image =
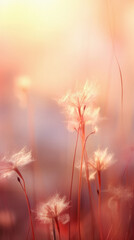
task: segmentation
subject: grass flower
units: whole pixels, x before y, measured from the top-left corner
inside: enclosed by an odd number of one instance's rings
[[[128,216],[126,219],[129,219],[128,223],[129,227],[128,228],[130,227],[133,213],[132,215],[133,209],[132,211],[133,202],[132,204],[133,198],[133,192],[131,188],[130,190],[130,187],[119,186],[115,187],[110,185],[107,190],[103,191],[109,194],[110,196],[108,200],[108,208],[109,208],[111,212],[111,217],[113,218],[113,222],[117,217],[117,221],[120,222],[122,219],[122,213],[124,210],[126,205],[127,212]],[[127,234],[129,237],[129,232]],[[126,238],[129,239],[129,238],[130,237]]]
[[[53,229],[54,239],[56,238],[55,235],[55,224],[56,224],[59,235],[60,238],[60,231],[59,222],[63,223],[61,224],[65,224],[70,221],[69,214],[68,214],[63,213],[69,208],[69,202],[66,201],[66,197],[65,196],[61,198],[59,195],[60,194],[56,194],[45,203],[40,204],[38,208],[37,209],[37,218],[40,222],[41,221],[46,224],[51,224],[52,222]]]
[[[111,195],[112,195],[109,199],[108,204],[109,208],[113,208],[114,205],[115,207],[115,203],[119,202],[117,201],[122,201],[126,202],[132,199],[133,198],[133,194],[132,190],[131,190],[128,188],[122,186],[116,187],[109,186],[107,191],[105,192],[107,192]]]
[[[107,149],[107,148],[103,150],[98,149],[94,154],[94,158],[88,162],[88,165],[94,169],[98,175],[99,192],[98,199],[98,216],[99,226],[100,238],[101,240],[103,239],[103,235],[101,219],[101,172],[109,167],[113,162],[113,156],[112,154],[108,154]]]
[[[99,150],[95,151],[93,160],[91,159],[88,163],[93,169],[97,171],[101,171],[106,169],[114,163],[113,160],[113,156],[112,154],[108,154],[108,152],[107,148],[103,150],[97,149]]]
[[[100,108],[95,108],[94,106],[94,102],[96,95],[96,90],[94,85],[92,84],[89,85],[88,81],[87,81],[84,86],[82,90],[75,92],[76,93],[69,92],[63,97],[59,100],[59,104],[60,104],[64,107],[66,116],[68,123],[68,129],[71,130],[78,130],[80,127],[81,129],[83,125],[95,125],[98,119]]]
[[[61,223],[66,224],[69,220],[69,215],[65,215],[64,212],[66,210],[69,208],[69,202],[66,202],[66,197],[61,198],[59,195],[60,194],[56,194],[45,203],[40,204],[40,205],[37,210],[37,219],[43,222],[44,223],[51,223],[52,219],[53,219],[57,218]]]
[[[25,76],[20,76],[17,80],[17,84],[20,89],[25,92],[29,90],[31,87],[31,81],[29,77]]]
[[[24,148],[22,149],[17,153],[13,154],[9,159],[5,158],[4,159],[0,161],[0,179],[11,176],[13,173],[13,172],[26,165],[33,161],[32,157],[31,156],[31,152],[25,150],[27,149]]]
[[[17,153],[12,155],[11,158],[7,159],[5,158],[1,161],[0,162],[0,178],[2,179],[6,177],[10,177],[14,171],[15,172],[16,172],[18,176],[17,179],[25,195],[26,200],[29,214],[29,216],[31,227],[32,232],[33,240],[35,239],[33,225],[31,214],[31,210],[29,201],[26,189],[25,182],[25,181],[19,169],[19,168],[24,166],[25,165],[29,164],[29,163],[34,160],[31,157],[31,152],[26,152],[25,148],[24,148],[19,152]]]
[[[27,106],[28,98],[28,94],[30,90],[32,83],[31,85],[31,81],[29,77],[27,76],[21,76],[17,78],[16,81],[16,95],[18,98],[20,102],[21,107],[25,107]]]
[[[94,180],[95,179],[96,171],[97,170],[95,170],[90,166],[88,164],[88,176],[89,180]],[[86,178],[86,167],[85,163],[83,163],[82,172],[84,178]],[[80,166],[81,167],[79,163],[78,165],[77,163],[76,168],[80,170]]]
[[[86,175],[88,186],[90,199],[91,197],[91,189],[89,179],[88,169],[87,162],[85,158],[86,154],[85,153],[86,151],[85,146],[86,142],[85,129],[86,124],[92,126],[90,127],[96,129],[96,123],[98,119],[99,115],[100,108],[96,108],[94,102],[95,102],[96,94],[96,90],[95,85],[91,84],[90,85],[87,81],[82,89],[73,93],[71,91],[69,92],[63,97],[59,100],[59,104],[60,104],[64,107],[66,116],[68,123],[68,129],[72,131],[76,130],[77,132],[77,137],[75,151],[73,161],[72,174],[70,190],[70,196],[69,200],[71,201],[72,189],[74,170],[76,152],[78,139],[78,138],[80,134],[82,146],[81,160],[80,167],[79,181],[78,202],[78,223],[79,233],[78,238],[81,239],[80,224],[80,208],[82,180],[83,164],[83,160],[85,160],[86,170]],[[69,227],[69,240],[70,238],[70,225]],[[95,130],[92,132],[95,133]],[[92,133],[88,135],[90,136]]]

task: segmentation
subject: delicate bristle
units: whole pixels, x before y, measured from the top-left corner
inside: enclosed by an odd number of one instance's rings
[[[38,207],[36,212],[37,214],[37,218],[39,221],[43,221],[45,223],[51,223],[52,219],[58,218],[58,220],[64,224],[68,222],[67,220],[69,220],[69,215],[67,214],[65,214],[65,212],[69,207],[69,202],[66,201],[66,197],[60,197],[59,194],[57,194],[52,197],[46,202],[45,203],[41,203]]]

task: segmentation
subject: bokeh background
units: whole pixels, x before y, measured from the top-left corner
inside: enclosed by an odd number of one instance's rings
[[[134,39],[134,2],[131,0],[97,0],[22,0],[0,0],[0,153],[1,157],[10,155],[25,146],[32,150],[36,163],[26,168],[23,172],[26,182],[27,189],[32,208],[36,207],[37,202],[44,200],[52,194],[58,192],[62,194],[68,195],[70,183],[72,160],[75,142],[76,138],[76,134],[68,131],[66,127],[65,118],[62,108],[58,105],[57,100],[69,90],[73,91],[83,85],[88,78],[88,82],[95,82],[98,87],[98,96],[95,104],[101,108],[100,113],[101,119],[98,126],[99,131],[88,143],[88,152],[90,156],[98,146],[103,147],[108,147],[110,151],[114,153],[115,159],[118,160],[116,166],[103,175],[107,181],[116,182],[121,174],[127,163],[129,163],[130,173],[130,183],[132,179],[134,140],[134,103],[133,98],[134,94],[134,49],[133,45]],[[1,239],[25,239],[28,231],[28,221],[27,208],[22,191],[14,175],[10,181],[8,179],[1,182],[0,187],[0,229]],[[31,85],[28,91],[28,104],[21,104],[20,93],[17,86],[17,82],[22,77],[31,80]],[[116,54],[121,67],[124,87],[123,130],[121,126],[121,88],[119,70],[113,52],[112,41],[114,41]],[[41,226],[37,223],[36,225],[37,239],[43,239],[47,227]],[[78,170],[75,171],[74,195],[74,205],[77,209],[77,198]],[[85,191],[83,189],[83,201],[85,202],[87,198]],[[112,37],[110,30],[110,23],[114,33]],[[78,160],[80,156],[80,149],[77,155]],[[67,231],[66,226],[62,233]],[[74,219],[76,214],[74,210]]]

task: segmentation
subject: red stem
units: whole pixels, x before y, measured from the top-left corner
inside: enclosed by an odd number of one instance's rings
[[[61,240],[60,228],[58,219],[56,217],[55,220],[58,232],[59,236],[59,240]]]
[[[92,192],[91,191],[91,187],[89,177],[89,176],[88,161],[87,163],[88,159],[88,158],[86,150],[86,144],[89,137],[90,136],[96,133],[94,132],[96,131],[92,131],[92,132],[88,134],[86,138],[85,137],[84,149],[85,153],[84,151],[84,156],[86,171],[86,177],[88,186],[89,196],[90,201],[91,199],[91,204],[92,206],[92,201],[91,196]]]
[[[106,238],[106,240],[108,240],[112,231],[112,226],[113,228],[112,224],[109,230],[108,234]]]
[[[121,89],[121,116],[123,121],[123,112],[124,98],[124,94],[123,79],[122,72],[120,64],[118,60],[118,58],[116,54],[115,48],[114,33],[114,23],[113,25],[113,26],[112,26],[110,18],[108,18],[110,32],[112,41],[113,54],[115,58],[117,65],[120,77]],[[107,2],[107,7],[109,13],[109,10],[108,1],[106,0]],[[113,16],[113,11],[112,13],[112,18]],[[109,14],[108,15],[109,17]]]
[[[88,186],[89,199],[89,203],[91,208],[91,216],[92,220],[91,223],[92,235],[94,239],[94,223],[95,219],[93,209],[93,204],[92,199],[94,202],[94,198],[93,197],[90,183],[89,176],[90,172],[89,174],[88,162],[88,158],[86,148],[86,143],[89,137],[90,135],[91,137],[91,135],[96,133],[95,129],[94,131],[93,131],[89,134],[88,135],[85,140],[85,148],[84,146],[85,150],[84,149],[85,153],[84,156],[86,171],[86,178]]]
[[[96,131],[91,131],[93,132],[89,133],[85,139],[84,146],[84,152],[85,150],[84,156],[86,171],[86,176],[88,187],[89,193],[89,197],[91,201],[91,187],[89,177],[89,176],[88,161],[87,163],[88,159],[88,158],[86,150],[86,143],[89,137],[90,136],[96,133],[94,132]],[[92,201],[91,202],[92,204]]]
[[[56,236],[55,227],[55,223],[53,218],[52,217],[52,222],[53,234],[54,240],[56,240]]]
[[[76,142],[74,154],[73,159],[72,171],[71,182],[70,188],[69,199],[69,204],[71,202],[72,196],[72,190],[73,184],[74,172],[75,162],[77,149],[79,134],[79,130],[78,128],[77,135]],[[69,240],[71,239],[71,223],[69,220]],[[71,212],[71,208],[69,208],[69,216]]]
[[[81,162],[80,170],[79,181],[78,199],[78,234],[79,232],[78,236],[79,238],[77,239],[81,240],[81,236],[80,223],[80,210],[81,196],[82,180],[82,174],[83,160],[85,156],[84,157],[85,153],[85,149],[86,143],[88,139],[89,136],[95,133],[95,131],[92,131],[91,134],[90,132],[86,138],[85,137],[85,126],[83,126],[82,131],[81,137],[82,143],[82,147]],[[89,194],[90,200],[91,198],[91,188],[89,179],[88,174],[88,168],[86,159],[85,158],[86,174],[88,186]]]
[[[99,169],[98,173],[98,177],[99,189],[98,199],[99,197],[98,202],[98,213],[99,221],[99,225],[100,239],[103,240],[102,228],[101,219],[101,173]]]
[[[36,144],[35,130],[34,125],[34,110],[33,105],[32,105],[30,100],[30,96],[27,91],[26,95],[27,101],[27,116],[28,124],[29,134],[28,132],[29,136],[29,143],[30,147],[32,150],[32,157],[37,160],[38,160]],[[36,192],[35,179],[35,175],[38,165],[38,161],[34,161],[32,167],[32,174],[33,190],[33,196],[34,204],[36,204]]]
[[[79,178],[79,182],[78,197],[78,239],[81,240],[81,236],[80,223],[80,212],[81,196],[82,180],[82,176],[83,160],[84,156],[85,140],[85,131],[83,126],[82,133],[82,149],[81,160],[80,171]]]
[[[20,181],[20,184],[24,192],[27,204],[29,216],[30,224],[31,224],[31,228],[33,239],[34,240],[35,240],[34,230],[33,225],[31,213],[31,210],[29,201],[26,190],[24,178],[23,177],[19,170],[17,168],[13,170],[16,171],[16,172],[19,176],[23,182],[23,186]]]
[[[85,148],[85,153],[84,157],[86,169],[86,178],[88,186],[89,199],[89,203],[91,208],[91,216],[92,220],[91,223],[91,227],[93,239],[94,239],[94,222],[95,218],[94,220],[93,204],[92,200],[94,200],[92,193],[90,182],[89,178],[89,174],[88,163],[87,162],[88,158],[87,153]]]

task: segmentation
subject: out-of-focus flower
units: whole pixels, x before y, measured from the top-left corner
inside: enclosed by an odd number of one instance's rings
[[[113,159],[113,155],[112,154],[108,154],[107,152],[107,148],[104,150],[100,150],[99,148],[96,152],[95,150],[94,156],[95,157],[88,162],[89,166],[91,166],[94,170],[99,171],[105,170],[106,169],[114,163]]]
[[[57,102],[60,104],[64,107],[68,123],[68,129],[71,130],[77,130],[86,124],[89,125],[95,125],[98,119],[100,108],[95,108],[94,106],[94,102],[96,95],[96,89],[94,85],[92,84],[89,85],[88,81],[87,81],[84,86],[82,90],[75,92],[76,93],[69,92]]]
[[[63,224],[65,224],[70,220],[69,215],[70,214],[66,214],[63,212],[69,208],[69,202],[66,201],[66,197],[60,197],[59,194],[57,194],[50,198],[48,202],[40,204],[38,208],[37,209],[37,219],[43,222],[44,223],[50,223],[53,221],[51,220],[56,220],[56,219]]]
[[[89,180],[94,180],[95,178],[96,170],[94,170],[89,164],[88,166],[88,174]],[[85,163],[83,163],[82,170],[83,177],[87,178],[86,177],[86,167]],[[78,164],[77,163],[76,168],[80,169],[80,164]]]
[[[27,76],[21,76],[17,78],[16,81],[16,95],[18,98],[20,102],[20,104],[23,108],[24,107],[27,105],[27,99],[28,93],[30,89],[32,84],[31,85],[31,81],[29,77]]]
[[[112,198],[117,199],[115,200],[122,199],[126,201],[133,198],[133,194],[132,190],[131,190],[128,188],[122,186],[116,187],[109,186],[107,192],[111,194],[112,196]]]
[[[109,199],[108,204],[109,208],[115,208],[117,205],[118,201],[124,201],[126,202],[132,199],[133,198],[133,194],[132,190],[131,190],[128,188],[122,187],[124,186],[114,187],[110,186],[109,185],[108,190],[104,191],[110,194],[111,195],[112,195]]]
[[[6,211],[2,210],[0,212],[0,226],[3,228],[9,228],[14,225],[16,221],[15,215],[12,211],[4,210]]]
[[[17,81],[18,88],[20,88],[20,90],[24,91],[24,92],[29,90],[31,87],[31,81],[29,77],[27,76],[22,76],[18,77],[19,78],[15,81]]]
[[[3,178],[7,177],[11,175],[12,175],[13,171],[15,171],[19,168],[24,166],[25,165],[29,164],[33,160],[31,156],[31,152],[27,152],[25,148],[23,148],[23,149],[19,151],[19,152],[12,155],[11,158],[7,159],[5,158],[0,161],[0,179]]]
[[[94,132],[97,133],[98,131],[98,127],[96,125],[94,128]]]

